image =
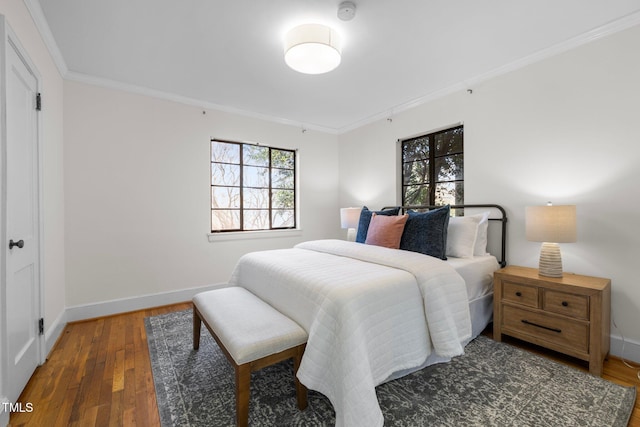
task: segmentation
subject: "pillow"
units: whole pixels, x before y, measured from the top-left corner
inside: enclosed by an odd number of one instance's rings
[[[408,215],[395,216],[377,215],[376,213],[372,213],[372,217],[370,223],[365,243],[371,245],[383,246],[389,248],[398,249],[400,245],[400,241],[407,221]]]
[[[409,211],[407,220],[400,244],[400,249],[417,252],[432,256],[441,259],[446,260],[446,247],[448,224],[450,213],[450,206],[449,205],[423,213]]]
[[[474,250],[473,256],[483,256],[488,255],[487,250],[488,234],[488,230],[490,211],[479,214],[473,216],[480,216],[481,219],[478,225],[478,228]]]
[[[453,217],[449,219],[446,249],[447,256],[462,258],[472,258],[474,254],[475,244],[477,239],[478,225],[483,216],[472,216]]]
[[[373,211],[370,211],[365,205],[361,211],[357,233],[356,238],[356,242],[361,243],[365,243],[366,238]],[[382,211],[375,211],[376,215],[397,216],[401,208],[397,207],[395,208]]]

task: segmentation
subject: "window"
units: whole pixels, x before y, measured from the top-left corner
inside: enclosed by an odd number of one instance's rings
[[[296,151],[281,149],[258,145],[217,140],[211,140],[211,192],[212,232],[288,229],[296,227],[296,194],[295,179]]]
[[[463,204],[464,198],[463,140],[463,125],[400,141],[401,142],[402,158],[402,204],[407,206],[430,205]]]

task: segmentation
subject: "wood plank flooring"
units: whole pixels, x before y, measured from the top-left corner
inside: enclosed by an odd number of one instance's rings
[[[46,363],[37,369],[21,396],[20,401],[34,405],[31,413],[12,413],[10,420],[10,426],[159,426],[159,419],[143,318],[169,312],[190,309],[191,302],[174,305],[69,324],[54,347]],[[619,384],[634,385],[640,393],[640,382],[636,375],[637,371],[626,367],[619,359],[611,357],[605,363],[603,377]],[[586,366],[582,362],[513,340],[508,342],[584,370]],[[640,427],[640,399],[637,399],[629,426]],[[484,334],[491,336],[490,328]]]
[[[159,426],[159,419],[144,323],[144,318],[169,312],[190,309],[191,303],[180,304],[68,324],[50,354],[46,363],[37,369],[20,397],[24,404],[30,402],[33,406],[33,412],[13,413],[10,419],[10,426]]]

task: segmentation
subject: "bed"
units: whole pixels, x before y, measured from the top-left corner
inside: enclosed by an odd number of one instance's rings
[[[301,325],[310,335],[298,374],[299,380],[309,388],[321,392],[329,398],[336,412],[336,426],[382,426],[384,421],[375,393],[375,386],[435,363],[445,362],[464,352],[464,346],[479,334],[492,319],[492,272],[505,264],[504,251],[506,216],[503,208],[496,205],[462,205],[447,207],[449,244],[459,239],[464,228],[467,238],[474,229],[476,244],[481,223],[486,223],[485,241],[492,240],[488,225],[497,220],[503,227],[497,227],[502,237],[498,252],[499,258],[495,257],[489,244],[467,257],[446,256],[447,260],[410,250],[402,250],[342,240],[322,240],[300,243],[293,248],[249,253],[240,258],[229,284],[246,288]],[[442,207],[411,207],[411,218],[442,217]],[[398,217],[410,209],[403,206],[377,212],[395,212]],[[451,209],[464,209],[464,217],[448,218]],[[372,229],[379,221],[374,214],[371,219]]]

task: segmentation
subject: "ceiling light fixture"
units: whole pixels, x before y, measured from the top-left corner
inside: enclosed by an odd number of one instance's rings
[[[307,74],[320,74],[328,72],[336,68],[341,63],[341,45],[340,38],[336,31],[327,26],[319,24],[303,24],[292,29],[285,35],[285,61],[289,67],[299,72]]]

